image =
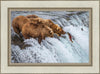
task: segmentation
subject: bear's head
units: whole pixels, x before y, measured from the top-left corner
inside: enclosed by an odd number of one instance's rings
[[[58,34],[58,36],[61,36],[61,34],[65,34],[64,30],[56,24],[55,24],[54,28],[55,26],[54,31],[54,32]]]
[[[49,22],[46,23],[51,27],[49,28],[52,28],[54,32],[55,33],[59,36],[61,36],[61,34],[65,34],[64,30],[60,27],[59,28],[58,24],[54,24],[51,20],[45,20]]]

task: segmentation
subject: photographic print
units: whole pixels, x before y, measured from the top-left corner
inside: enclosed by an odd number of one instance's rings
[[[11,36],[11,49],[9,49],[11,52],[11,56],[8,57],[11,57],[11,63],[89,63],[89,25],[89,15],[90,15],[89,11],[11,11],[10,14],[11,14],[10,18]]]
[[[24,0],[20,1],[20,0],[16,1],[16,0],[13,1],[9,0],[2,0],[1,3],[1,12],[0,16],[1,22],[0,28],[1,26],[1,45],[0,56],[1,54],[0,61],[0,73],[3,74],[9,74],[13,73],[20,74],[20,73],[25,74],[29,73],[30,74],[42,74],[40,73],[47,74],[95,74],[93,73],[99,74],[100,72],[100,54],[99,49],[100,43],[99,45],[100,39],[99,35],[100,31],[100,25],[99,27],[100,21],[100,9],[99,11],[100,5],[100,0],[95,0],[97,1],[91,0],[61,0],[63,1],[57,0],[46,0],[37,1],[31,0],[28,1]]]

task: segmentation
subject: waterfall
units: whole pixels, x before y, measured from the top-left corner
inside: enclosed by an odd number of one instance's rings
[[[62,27],[65,32],[69,32],[72,36],[73,43],[70,41],[67,33],[61,37],[56,37],[52,38],[48,37],[44,40],[42,40],[41,45],[38,43],[37,39],[32,38],[28,39],[25,39],[23,43],[20,40],[18,36],[14,31],[11,25],[11,52],[12,60],[11,58],[12,63],[88,63],[89,61],[89,12],[76,12],[58,11],[26,11],[12,11],[11,14],[11,22],[15,17],[21,15],[25,15],[23,16],[34,14],[42,18],[46,19],[50,19],[56,24],[57,24]]]

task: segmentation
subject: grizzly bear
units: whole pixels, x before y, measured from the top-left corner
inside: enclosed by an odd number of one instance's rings
[[[29,19],[24,16],[17,16],[17,17],[13,19],[12,24],[12,26],[15,32],[20,36],[20,32],[22,31],[22,28],[24,24],[30,21]]]
[[[38,22],[39,25],[37,25],[31,22],[27,22],[26,25],[25,23],[22,29],[22,34],[26,40],[27,39],[28,39],[32,37],[33,38],[38,38],[38,42],[41,43],[42,39],[45,39],[45,37],[53,37],[53,33],[54,34],[51,28],[49,28],[49,27]]]

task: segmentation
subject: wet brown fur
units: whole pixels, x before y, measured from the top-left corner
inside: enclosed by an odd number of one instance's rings
[[[60,27],[59,28],[58,24],[54,24],[50,19],[43,19],[35,15],[29,15],[28,18],[33,21],[37,24],[36,21],[37,20],[43,24],[46,25],[52,29],[54,33],[55,33],[59,36],[61,36],[61,34],[65,34],[64,30]],[[31,17],[31,18],[30,19],[30,17]]]
[[[49,18],[48,20],[44,20],[46,21],[46,25],[48,25],[54,32],[55,33],[59,36],[61,36],[61,34],[65,34],[65,32],[62,28],[57,25],[59,24],[54,24]]]
[[[38,18],[38,16],[34,15],[28,15],[25,17],[30,18]]]
[[[51,20],[47,19],[43,19],[35,15],[27,15],[29,16],[24,17],[26,16],[19,16],[13,19],[12,24],[14,30],[18,35],[21,31],[22,32],[22,36],[23,35],[25,39],[28,39],[32,37],[33,38],[38,38],[38,42],[41,43],[42,40],[46,38],[44,37],[53,37],[54,32],[55,33],[59,36],[61,36],[61,34],[65,34],[65,33],[62,28],[58,26],[58,25],[53,23]]]
[[[28,39],[32,37],[33,38],[38,38],[38,42],[41,43],[42,39],[45,39],[45,37],[53,37],[53,33],[52,29],[45,25],[41,25],[40,23],[37,27],[34,23],[27,22],[23,27],[22,30],[22,34],[26,40],[27,39]]]
[[[30,21],[29,19],[24,16],[19,16],[15,18],[14,18],[12,22],[12,25],[14,30],[18,35],[22,30],[22,28],[24,24]]]

